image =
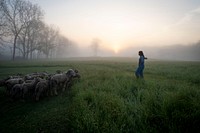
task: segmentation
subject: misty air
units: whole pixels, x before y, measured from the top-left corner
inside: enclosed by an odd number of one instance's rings
[[[159,132],[194,133],[200,130],[200,24],[200,0],[194,0],[76,0],[0,0],[0,113],[1,117],[0,122],[0,133],[12,132],[19,133],[28,132],[32,133],[59,132],[103,132],[107,133],[114,132],[118,132],[155,133]]]

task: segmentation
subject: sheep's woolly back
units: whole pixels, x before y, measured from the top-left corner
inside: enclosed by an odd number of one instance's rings
[[[9,84],[16,84],[23,83],[25,81],[21,78],[18,78],[14,79],[9,79],[4,83]]]
[[[65,82],[68,78],[66,74],[67,73],[63,73],[61,74],[56,74],[51,77],[51,81],[56,81],[56,83],[60,83]]]

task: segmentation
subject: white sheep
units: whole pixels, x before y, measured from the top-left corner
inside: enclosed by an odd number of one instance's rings
[[[49,79],[45,80],[44,78],[44,80],[40,80],[37,84],[35,88],[35,100],[38,101],[39,101],[39,100],[41,96],[46,94],[48,97],[48,94],[50,90],[49,91],[50,87],[50,76]]]
[[[5,81],[6,90],[6,94],[10,95],[10,91],[15,84],[22,84],[24,82],[23,78],[15,78],[13,79],[9,79]]]
[[[22,97],[22,91],[23,85],[24,83],[20,84],[15,84],[10,91],[10,95],[12,99],[16,99]]]
[[[38,82],[39,82],[39,78],[34,78],[34,80],[30,83],[24,83],[22,87],[22,97],[24,100],[27,95],[29,96],[33,96],[34,94],[35,88]]]
[[[66,72],[61,74],[56,74],[52,76],[50,80],[51,86],[51,88],[54,94],[57,95],[58,95],[57,89],[61,87],[63,91],[64,91],[66,87],[72,78],[76,76],[76,72],[74,70],[70,69]]]

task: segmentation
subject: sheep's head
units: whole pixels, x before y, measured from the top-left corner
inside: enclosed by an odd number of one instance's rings
[[[68,77],[72,78],[76,78],[76,77],[80,78],[80,76],[77,69],[73,70],[74,69],[69,69],[66,74],[68,75]]]
[[[67,76],[71,78],[76,76],[76,74],[74,70],[70,69],[69,69],[66,74]]]
[[[79,78],[81,77],[78,70],[76,69],[74,70],[76,74],[76,76],[73,76]]]

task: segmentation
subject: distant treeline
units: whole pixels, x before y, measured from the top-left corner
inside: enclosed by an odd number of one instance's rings
[[[166,49],[161,49],[159,53],[160,56],[162,53],[163,58],[166,59],[184,60],[193,61],[200,61],[200,41],[199,43],[187,46],[180,45],[176,45],[171,47],[167,47]]]
[[[185,45],[181,44],[178,44],[166,46],[159,47],[161,46],[149,47],[142,47],[130,48],[125,50],[120,53],[123,56],[128,56],[132,55],[133,56],[137,56],[138,50],[143,50],[146,56],[150,59],[154,59],[169,60],[175,60],[192,61],[200,61],[200,41],[197,42],[192,44]]]
[[[0,0],[0,54],[0,58],[9,58],[13,60],[18,58],[22,59],[45,58],[49,58],[62,57],[64,52],[65,56],[67,52],[71,51],[70,48],[74,43],[67,38],[61,35],[57,26],[51,25],[47,25],[44,21],[44,11],[37,5],[25,0]]]

